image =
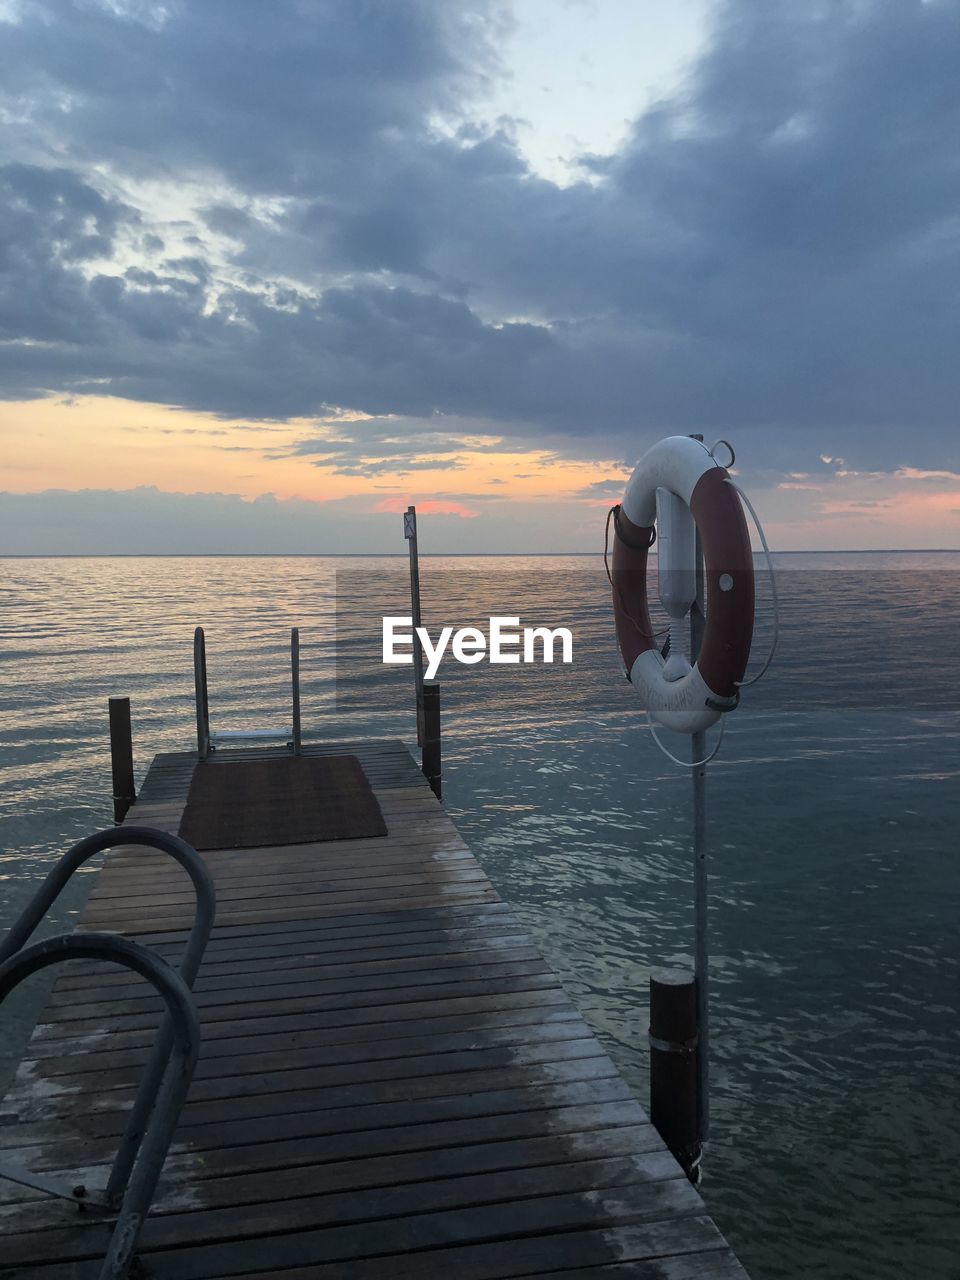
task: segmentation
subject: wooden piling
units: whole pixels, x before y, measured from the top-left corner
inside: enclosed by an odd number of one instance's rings
[[[442,800],[441,733],[440,690],[439,682],[432,681],[423,683],[423,709],[422,770],[438,800]]]
[[[292,686],[292,742],[294,754],[298,756],[302,754],[301,729],[300,674],[300,650],[299,629],[294,627],[291,631],[291,664]]]
[[[130,697],[110,697],[109,702],[109,718],[114,822],[119,824],[123,821],[129,809],[136,802],[136,793],[133,766]]]
[[[698,1124],[697,1069],[698,1043],[696,982],[693,975],[685,970],[653,970],[650,979],[650,1117],[659,1134],[694,1184],[698,1184],[701,1149]]]

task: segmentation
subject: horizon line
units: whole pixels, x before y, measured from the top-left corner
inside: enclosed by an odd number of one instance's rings
[[[125,559],[152,558],[408,558],[408,550],[401,551],[335,552],[316,551],[306,552],[183,552],[44,552],[0,553],[0,560],[25,559]],[[771,549],[770,555],[861,554],[960,554],[960,548],[931,547],[927,548],[843,548]],[[602,556],[604,550],[586,551],[476,551],[440,552],[419,550],[420,558],[452,558],[495,557],[502,558]],[[753,554],[760,557],[763,552],[754,548]]]

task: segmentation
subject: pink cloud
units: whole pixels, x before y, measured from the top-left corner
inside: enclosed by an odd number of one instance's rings
[[[431,499],[416,503],[418,514],[434,514],[455,515],[462,518],[469,519],[475,518],[478,513],[460,502],[443,499]],[[380,513],[404,513],[411,501],[407,498],[389,497],[383,499],[374,506],[373,511]]]

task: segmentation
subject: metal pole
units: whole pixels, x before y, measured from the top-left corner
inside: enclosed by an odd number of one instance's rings
[[[136,795],[132,753],[132,741],[130,703],[129,697],[111,697],[108,702],[109,716],[114,822],[119,823],[123,821],[130,807],[135,803]]]
[[[709,1137],[709,993],[708,914],[706,844],[706,765],[702,764],[693,769],[693,836],[695,931],[695,966],[698,1039],[697,1066],[697,1107],[699,1139],[701,1143]],[[691,662],[696,664],[703,637],[705,616],[703,611],[704,591],[704,565],[699,531],[696,536],[696,600],[690,615]],[[702,731],[692,734],[692,762],[702,761],[706,754],[706,734]]]
[[[418,745],[424,745],[424,682],[423,649],[416,629],[422,625],[420,591],[416,513],[415,506],[410,505],[404,515],[404,537],[408,540],[409,548],[411,598],[411,611],[413,630],[413,660],[416,696],[417,736]]]

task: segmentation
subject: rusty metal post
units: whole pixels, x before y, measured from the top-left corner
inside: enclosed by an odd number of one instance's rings
[[[698,1059],[697,984],[693,975],[685,970],[653,970],[650,979],[650,1110],[651,1121],[694,1185],[699,1184],[701,1149],[698,1110]]]
[[[109,702],[109,719],[112,783],[113,813],[115,823],[120,824],[136,800],[136,794],[133,764],[130,701],[129,697],[110,697]]]
[[[440,686],[438,682],[432,681],[423,684],[423,709],[424,731],[422,743],[422,770],[438,800],[442,800],[441,722],[440,707]]]

